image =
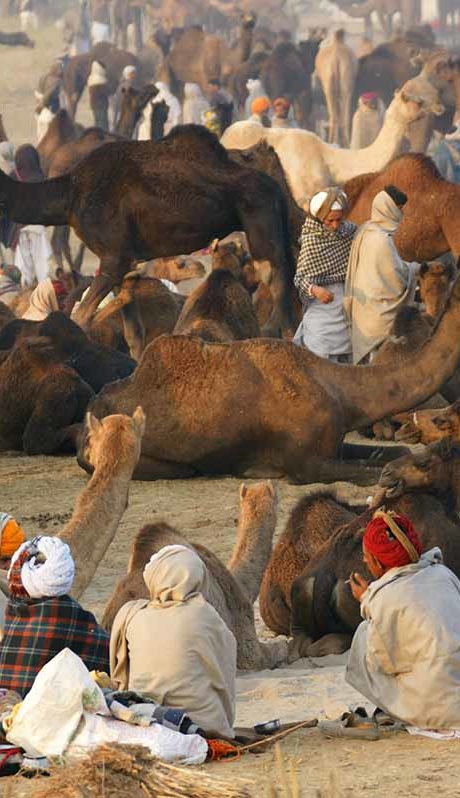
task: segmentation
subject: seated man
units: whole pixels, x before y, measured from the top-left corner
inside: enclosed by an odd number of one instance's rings
[[[23,543],[13,556],[8,575],[10,598],[6,607],[4,637],[0,645],[0,688],[13,690],[23,696],[29,691],[39,670],[63,649],[67,647],[80,657],[89,670],[109,671],[109,638],[107,633],[99,627],[93,615],[85,610],[69,595],[74,580],[75,566],[68,546],[58,538],[42,536]]]
[[[203,594],[207,593],[207,569],[200,557],[192,550],[179,545],[165,547],[152,557],[144,571],[144,579],[150,593],[150,600],[129,601],[118,611],[112,630],[110,649],[111,678],[123,690],[132,690],[150,696],[156,703],[173,708],[180,708],[204,731],[234,737],[233,727],[235,706],[236,648],[235,638],[216,611],[206,600]]]
[[[351,576],[352,593],[361,604],[361,614],[364,620],[357,629],[352,644],[346,678],[351,685],[388,714],[409,725],[433,729],[460,729],[460,581],[443,563],[440,550],[436,547],[423,554],[419,536],[407,517],[378,511],[367,527],[363,539],[363,559],[375,580],[369,585],[357,572]]]
[[[7,577],[7,573],[11,563],[11,559],[15,552],[24,542],[26,538],[25,533],[13,517],[7,513],[0,512],[0,641],[3,633],[5,614],[9,593]]]

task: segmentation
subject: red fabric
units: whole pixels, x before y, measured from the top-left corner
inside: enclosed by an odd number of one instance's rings
[[[375,92],[366,92],[361,95],[361,99],[365,102],[369,102],[378,99],[379,95]]]
[[[278,97],[280,98],[275,99],[273,103],[273,107],[276,108],[274,109],[279,108],[286,111],[289,111],[290,107],[291,104],[289,100],[283,97]]]
[[[383,518],[377,517],[372,520],[365,529],[363,540],[364,547],[377,558],[381,564],[389,568],[394,567],[401,567],[409,564],[411,560],[408,554],[402,545],[393,535]],[[422,551],[422,546],[418,534],[410,521],[407,517],[397,514],[392,517],[396,524],[401,528],[415,548],[420,557]]]

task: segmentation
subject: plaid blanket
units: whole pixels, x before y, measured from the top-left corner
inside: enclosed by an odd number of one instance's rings
[[[74,599],[67,595],[36,600],[10,599],[6,607],[4,636],[0,646],[0,688],[14,690],[23,697],[30,689],[39,670],[63,649],[67,647],[80,657],[89,670],[95,669],[109,672],[109,635],[100,627],[92,614],[84,610]]]
[[[343,222],[338,232],[331,231],[326,228],[317,219],[307,215],[300,237],[300,252],[294,282],[302,301],[306,301],[309,297],[309,289],[312,284],[323,286],[345,281],[350,251],[357,228],[353,223]]]

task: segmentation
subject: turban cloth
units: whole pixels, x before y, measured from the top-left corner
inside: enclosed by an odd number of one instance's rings
[[[311,197],[309,208],[310,215],[322,222],[327,218],[328,214],[332,211],[346,211],[348,206],[348,198],[344,191],[336,187],[332,187],[318,192]]]
[[[24,542],[26,538],[25,533],[12,516],[6,513],[0,513],[0,557],[3,558],[11,557],[14,553]]]
[[[418,561],[422,551],[420,539],[410,520],[404,515],[386,513],[380,510],[375,513],[372,520],[366,527],[363,538],[363,544],[366,550],[374,555],[382,565],[388,568],[401,567]]]
[[[266,97],[258,97],[253,100],[251,107],[251,112],[254,114],[261,114],[267,112],[270,108],[270,100]]]
[[[8,574],[8,582],[12,596],[37,599],[45,597],[55,597],[69,594],[73,583],[75,572],[75,565],[68,545],[56,537],[41,536],[26,542],[19,548],[13,557]]]

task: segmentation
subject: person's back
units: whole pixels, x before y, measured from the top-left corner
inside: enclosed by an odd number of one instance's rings
[[[206,601],[202,594],[206,589],[207,572],[203,562],[193,550],[178,546],[170,546],[163,549],[151,559],[144,572],[144,578],[151,594],[151,601],[128,602],[119,612],[115,620],[111,640],[111,675],[121,689],[128,689],[149,695],[162,705],[182,709],[205,731],[213,731],[228,736],[233,736],[234,702],[236,667],[236,641],[216,611]]]

